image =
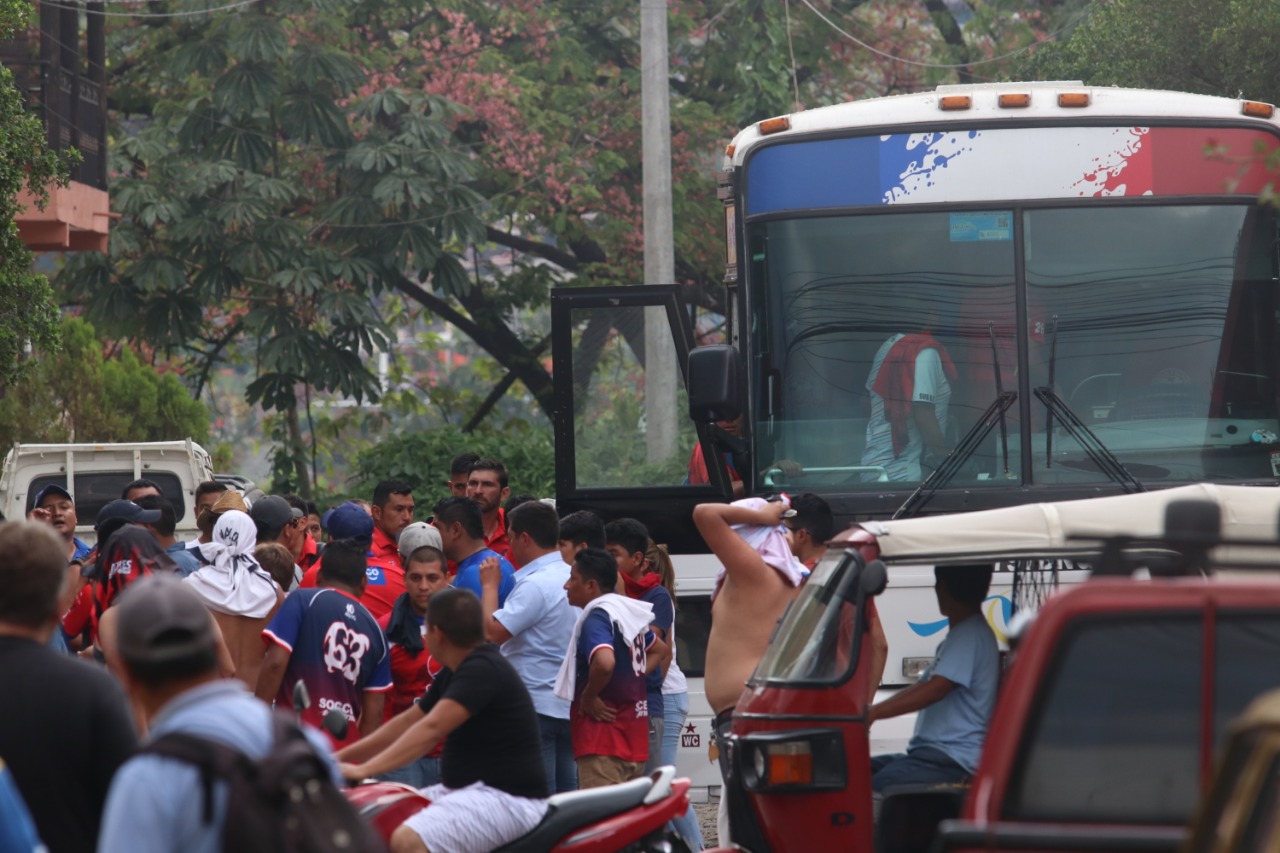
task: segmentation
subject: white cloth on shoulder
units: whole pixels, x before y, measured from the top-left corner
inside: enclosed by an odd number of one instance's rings
[[[799,586],[809,573],[803,564],[794,556],[781,525],[771,526],[736,524],[731,527],[748,545],[759,553],[764,563],[774,569],[792,586]],[[770,503],[762,498],[752,497],[734,501],[731,505],[763,510]],[[726,571],[722,564],[717,574],[711,599],[715,599],[724,583]],[[783,502],[790,507],[789,501],[783,495]]]
[[[651,604],[614,593],[606,593],[593,600],[583,610],[574,626],[565,658],[558,673],[554,688],[555,695],[562,699],[572,701],[575,695],[577,667],[577,647],[581,629],[589,613],[597,609],[604,610],[623,639],[628,644],[648,630],[654,619],[654,612]],[[644,676],[646,668],[645,661],[632,659],[631,663],[635,674]]]
[[[256,527],[249,515],[236,509],[223,512],[214,529],[212,542],[199,546],[199,552],[208,563],[184,579],[201,597],[209,608],[226,614],[261,618],[268,615],[278,600],[278,588],[275,582],[256,560],[253,553],[256,546]]]

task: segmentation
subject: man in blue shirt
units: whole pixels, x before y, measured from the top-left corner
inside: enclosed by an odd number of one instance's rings
[[[554,695],[555,681],[580,611],[569,604],[563,589],[571,571],[558,550],[559,520],[554,508],[535,500],[520,505],[505,516],[510,552],[520,568],[515,572],[513,589],[500,607],[499,594],[502,579],[500,558],[488,557],[479,568],[487,640],[501,645],[501,651],[520,676],[531,695],[538,718],[543,760],[551,793],[577,790],[577,776],[569,717],[570,702]]]
[[[147,718],[152,739],[176,731],[224,744],[255,760],[267,755],[274,739],[270,708],[253,697],[238,679],[219,679],[213,622],[198,595],[175,577],[151,576],[133,583],[118,603],[116,643],[127,689]],[[221,850],[227,799],[224,781],[215,781],[212,821],[204,821],[204,786],[198,766],[171,758],[145,753],[127,761],[113,779],[107,799],[98,849],[102,853],[133,849],[150,853],[216,853]],[[323,738],[309,729],[305,733],[340,782]]]
[[[382,722],[385,694],[392,689],[389,645],[381,627],[360,601],[366,580],[367,555],[365,542],[349,539],[331,540],[322,554],[318,576],[319,588],[299,589],[289,594],[261,635],[268,646],[254,691],[261,700],[288,708],[294,684],[301,679],[306,685],[313,704],[303,713],[303,719],[318,727],[328,710],[341,710],[351,724],[342,745],[372,733]]]
[[[515,584],[514,570],[508,560],[486,546],[481,508],[469,498],[450,497],[437,502],[433,509],[435,526],[441,535],[441,549],[449,560],[457,566],[452,586],[471,590],[478,598],[483,594],[480,579],[480,564],[489,557],[498,557],[502,579],[498,587],[498,605],[502,606]]]
[[[941,613],[948,619],[949,631],[939,646],[933,662],[916,683],[868,709],[868,723],[918,711],[915,732],[905,754],[874,756],[871,762],[873,791],[879,794],[891,785],[960,782],[975,773],[987,726],[995,701],[999,675],[999,648],[980,608],[988,593],[993,567],[989,565],[935,567],[935,589]]]

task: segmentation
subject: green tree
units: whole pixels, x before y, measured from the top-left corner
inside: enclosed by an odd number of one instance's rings
[[[377,398],[380,388],[366,361],[387,344],[388,330],[371,299],[410,270],[447,294],[468,288],[461,266],[445,245],[475,243],[484,231],[474,212],[481,200],[464,184],[472,176],[468,159],[449,145],[449,104],[431,94],[371,83],[381,57],[360,33],[361,8],[347,3],[283,1],[240,11],[133,21],[111,32],[113,56],[128,48],[131,58],[112,65],[117,79],[108,82],[138,130],[114,145],[113,206],[124,215],[112,230],[110,257],[80,256],[62,274],[70,294],[108,334],[142,340],[163,354],[190,358],[197,394],[233,345],[247,348],[256,373],[246,392],[250,402],[281,413],[282,453],[300,493],[310,493],[298,393],[303,388],[359,399]]]
[[[537,497],[554,497],[554,452],[549,431],[531,429],[527,424],[508,424],[501,430],[483,427],[466,434],[452,426],[407,434],[383,441],[360,454],[356,460],[355,475],[349,486],[351,496],[368,498],[377,481],[388,478],[400,478],[414,487],[416,501],[429,508],[436,498],[446,497],[448,493],[443,484],[449,477],[450,461],[459,453],[470,450],[484,458],[500,459],[508,469],[512,495],[531,494]],[[419,513],[422,517],[430,513],[428,509]]]
[[[23,209],[18,202],[19,193],[28,188],[43,202],[48,200],[48,187],[55,182],[65,183],[67,169],[75,155],[71,153],[60,154],[46,150],[44,129],[39,119],[28,111],[8,69],[0,67],[0,386],[22,374],[24,366],[22,356],[27,345],[50,350],[58,345],[58,315],[57,302],[46,278],[32,270],[32,255],[19,236],[15,218]],[[0,0],[0,39],[6,38],[25,23],[30,11],[30,3],[25,0]]]
[[[160,374],[126,347],[108,357],[91,324],[72,316],[61,323],[62,348],[51,352],[37,352],[30,362],[30,370],[9,386],[0,402],[0,447],[19,442],[67,442],[158,441],[190,438],[202,443],[208,439],[209,417],[203,404],[193,399],[183,382],[173,373]]]
[[[1160,88],[1231,97],[1246,97],[1273,102],[1280,101],[1280,58],[1270,36],[1280,30],[1280,3],[1275,0],[1094,0],[1087,18],[1067,40],[1045,46],[1026,59],[1020,70],[1029,77],[1052,79],[1079,79],[1088,84]]]

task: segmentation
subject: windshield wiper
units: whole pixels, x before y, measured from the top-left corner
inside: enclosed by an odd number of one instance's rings
[[[1123,488],[1125,493],[1144,492],[1146,487],[1130,473],[1113,453],[1054,391],[1056,367],[1056,344],[1058,315],[1054,314],[1051,319],[1050,338],[1050,354],[1048,368],[1048,385],[1034,389],[1034,395],[1045,404],[1047,413],[1046,424],[1046,468],[1052,467],[1054,417],[1058,419],[1063,427],[1080,445],[1099,470]]]
[[[1017,399],[1015,391],[999,392],[997,397],[988,407],[978,421],[947,455],[927,479],[922,483],[893,515],[893,519],[911,517],[929,501],[936,492],[952,480],[997,424],[1003,424],[1006,412]]]
[[[1045,404],[1047,410],[1080,445],[1090,459],[1107,477],[1121,486],[1126,493],[1145,492],[1145,486],[1129,472],[1115,455],[1050,387],[1044,386],[1034,389],[1034,395]]]

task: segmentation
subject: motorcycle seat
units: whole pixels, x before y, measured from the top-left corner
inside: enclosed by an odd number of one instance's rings
[[[542,821],[527,834],[497,849],[493,853],[546,853],[577,829],[642,805],[654,784],[652,777],[645,777],[603,787],[553,795],[548,801],[549,809]]]

